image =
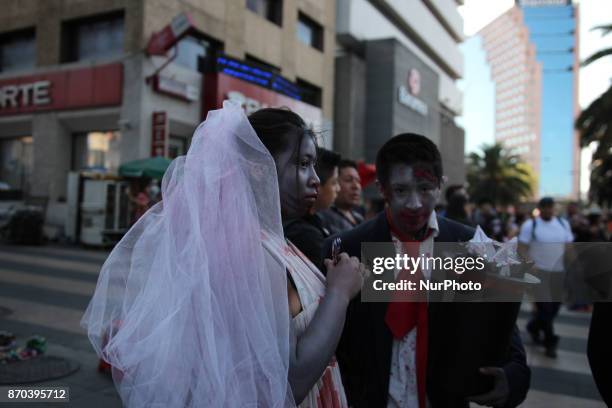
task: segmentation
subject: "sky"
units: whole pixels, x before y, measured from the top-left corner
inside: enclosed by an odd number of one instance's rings
[[[457,124],[466,130],[465,153],[476,151],[484,144],[490,144],[494,143],[495,121],[495,85],[491,78],[491,70],[486,61],[486,54],[483,48],[481,36],[474,36],[463,42],[459,47],[465,56],[464,61],[464,74],[462,79],[458,81],[458,87],[463,93],[463,115],[457,118]]]
[[[603,48],[612,47],[612,33],[602,38],[600,31],[591,31],[592,27],[612,22],[612,0],[582,0],[577,2],[580,6],[579,36],[580,40],[579,49],[580,59],[583,60],[593,53]],[[471,36],[501,14],[513,6],[515,0],[465,0],[464,5],[458,8],[464,20],[464,31],[467,37]],[[612,55],[588,66],[580,69],[579,86],[579,105],[584,108],[608,88],[612,75]],[[466,134],[466,152],[472,151],[476,146],[493,141],[493,136],[488,136],[482,133]],[[470,47],[463,48],[466,53],[465,58],[474,58],[474,54],[469,52]],[[469,124],[464,122],[470,118],[462,118],[463,122],[469,129]]]

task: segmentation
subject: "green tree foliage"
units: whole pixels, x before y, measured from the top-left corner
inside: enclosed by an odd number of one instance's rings
[[[611,206],[612,202],[612,84],[603,94],[592,102],[579,116],[576,121],[575,126],[580,133],[580,142],[583,147],[589,145],[593,142],[597,142],[597,147],[592,157],[592,164],[590,180],[591,184],[589,193],[590,199],[601,205]],[[612,55],[612,48],[607,48],[593,54],[582,63],[584,67],[606,56]],[[602,31],[602,36],[612,32],[612,24],[600,26],[594,28]]]
[[[512,154],[505,150],[501,144],[496,144],[482,147],[482,153],[473,152],[468,156],[467,171],[468,191],[472,199],[477,202],[484,197],[490,199],[497,205],[515,204],[532,196],[535,183],[535,177],[530,167],[517,155]]]

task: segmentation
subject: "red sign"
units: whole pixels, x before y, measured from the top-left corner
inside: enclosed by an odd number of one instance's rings
[[[417,97],[420,92],[421,86],[421,79],[420,72],[413,68],[409,71],[407,83],[411,94]]]
[[[321,125],[322,119],[322,113],[320,109],[316,107],[271,90],[233,77],[222,73],[206,73],[203,83],[204,89],[203,117],[206,117],[207,111],[221,108],[224,100],[232,100],[240,103],[245,110],[247,114],[259,109],[266,107],[286,107],[297,113],[309,124]]]
[[[153,112],[152,117],[152,147],[151,154],[153,157],[160,156],[165,157],[166,153],[166,145],[167,123],[167,116],[166,112]]]
[[[122,81],[123,71],[121,63],[107,65],[39,74],[0,80],[0,116],[52,110],[80,109],[84,108],[121,105],[122,101]]]
[[[175,44],[194,27],[194,25],[189,15],[185,13],[181,13],[173,19],[171,23],[163,28],[161,31],[154,33],[150,39],[146,50],[148,55],[158,55],[163,56]]]

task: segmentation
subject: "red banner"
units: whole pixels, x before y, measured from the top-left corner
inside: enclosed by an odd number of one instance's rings
[[[153,112],[152,117],[152,141],[151,156],[154,157],[158,156],[165,157],[166,155],[166,146],[167,124],[167,116],[166,112]]]
[[[121,63],[107,65],[39,74],[0,80],[0,116],[37,112],[41,111],[75,109],[122,105],[122,90],[123,68]]]
[[[309,124],[320,124],[322,120],[322,113],[319,108],[297,100],[285,95],[222,73],[210,73],[205,75],[204,86],[203,116],[205,119],[207,111],[221,108],[224,100],[232,100],[240,103],[245,110],[247,114],[259,109],[266,107],[286,107],[297,113]]]

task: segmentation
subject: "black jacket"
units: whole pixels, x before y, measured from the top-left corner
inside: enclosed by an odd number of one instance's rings
[[[322,225],[329,230],[333,235],[353,228],[363,222],[364,218],[360,213],[355,210],[351,210],[351,213],[357,224],[352,224],[338,208],[332,205],[331,207],[318,213],[322,221]]]
[[[385,407],[387,403],[393,338],[385,322],[387,303],[361,302],[359,294],[349,305],[343,333],[336,354],[339,363],[345,389],[350,405],[356,407]],[[445,391],[445,384],[449,379],[448,372],[449,364],[436,357],[449,354],[448,345],[452,340],[444,332],[445,326],[454,323],[448,320],[467,307],[492,307],[498,304],[429,303],[429,334],[427,388],[428,398],[434,407],[467,407],[468,403],[463,396],[451,395]],[[530,382],[530,371],[526,363],[525,353],[518,330],[514,327],[506,362],[503,367],[506,373],[510,388],[510,394],[506,407],[514,407],[521,403],[526,396]],[[340,234],[342,249],[350,255],[360,258],[362,242],[391,242],[391,235],[384,211],[376,217],[350,230]],[[436,242],[464,242],[472,238],[475,229],[438,216],[439,233]],[[324,256],[329,259],[332,239],[336,236],[327,239],[323,245]],[[451,367],[456,371],[462,369],[455,367]],[[451,350],[456,354],[461,351]]]
[[[320,269],[323,267],[322,256],[322,248],[324,240],[331,235],[330,231],[324,227],[322,218],[319,213],[307,215],[301,218],[293,219],[283,223],[284,235],[315,265]]]

